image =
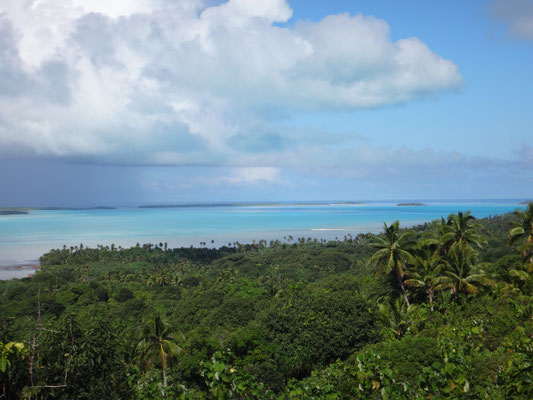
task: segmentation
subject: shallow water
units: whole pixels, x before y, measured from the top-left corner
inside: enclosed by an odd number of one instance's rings
[[[0,280],[7,280],[15,278],[22,278],[27,277],[35,273],[37,271],[32,267],[28,266],[16,267],[18,268],[10,267],[3,267],[5,268],[0,267]]]
[[[426,206],[398,207],[396,203],[330,204],[297,205],[293,204],[273,205],[222,206],[212,207],[205,206],[174,208],[121,208],[109,210],[48,210],[32,211],[27,215],[0,216],[0,266],[33,262],[50,249],[74,246],[82,243],[86,246],[107,245],[113,244],[127,247],[137,244],[167,242],[169,247],[197,245],[204,241],[210,246],[218,246],[237,241],[244,243],[262,239],[271,240],[290,236],[334,239],[363,232],[377,232],[381,230],[384,221],[388,223],[398,219],[403,227],[431,221],[458,211],[470,210],[475,217],[482,217],[505,213],[519,208],[517,201],[500,202],[425,202]]]

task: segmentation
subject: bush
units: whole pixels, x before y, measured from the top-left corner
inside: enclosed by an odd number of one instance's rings
[[[271,347],[271,356],[275,363],[276,369],[283,372],[286,377],[294,377],[301,378],[308,375],[316,365],[325,365],[339,358],[345,358],[350,354],[377,339],[373,329],[375,318],[365,300],[349,291],[331,291],[312,285],[290,290],[285,296],[274,301],[259,320],[260,326],[265,332],[265,338]],[[278,385],[282,382],[273,383]]]
[[[121,288],[117,293],[114,298],[119,302],[122,303],[134,298],[134,295],[132,291],[126,288]]]
[[[394,341],[377,345],[375,348],[383,360],[390,363],[397,374],[396,378],[399,380],[413,383],[415,386],[417,377],[424,367],[429,367],[435,362],[441,360],[443,356],[437,339],[426,337],[406,337],[400,341]]]

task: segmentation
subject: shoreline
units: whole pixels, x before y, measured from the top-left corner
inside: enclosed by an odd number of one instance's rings
[[[13,270],[30,269],[39,270],[41,267],[40,263],[36,262],[31,262],[27,263],[19,263],[3,265],[0,265],[0,269],[9,270]]]
[[[33,276],[35,273],[41,269],[41,265],[37,261],[32,263],[19,263],[11,265],[0,265],[0,280],[6,280],[26,278]]]

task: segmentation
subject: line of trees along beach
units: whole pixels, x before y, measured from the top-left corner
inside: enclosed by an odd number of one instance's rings
[[[41,270],[32,277],[0,282],[0,399],[470,399],[533,399],[533,202],[524,211],[477,220],[467,211],[406,230],[397,222],[385,223],[383,233],[348,236],[331,241],[287,237],[282,240],[249,244],[231,243],[215,250],[208,237],[200,248],[170,249],[166,243],[140,245],[127,249],[110,246],[62,248],[41,256]]]

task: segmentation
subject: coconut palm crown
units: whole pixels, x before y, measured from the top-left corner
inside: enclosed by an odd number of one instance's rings
[[[513,222],[513,227],[509,233],[510,235],[509,244],[514,245],[523,242],[519,247],[524,263],[528,265],[528,272],[533,273],[533,202],[530,202],[525,211],[516,211],[515,214],[518,218],[519,221]]]
[[[482,225],[475,222],[475,217],[471,215],[470,211],[463,212],[459,212],[456,214],[449,214],[446,224],[447,227],[441,235],[441,243],[445,251],[448,252],[452,246],[460,246],[469,245],[469,246],[482,248],[487,241],[481,233]]]
[[[435,310],[434,309],[433,301],[437,286],[442,279],[444,272],[445,264],[440,256],[439,252],[434,251],[434,247],[432,238],[421,243],[416,250],[415,256],[406,274],[405,286],[423,288],[427,293],[431,311]]]
[[[382,275],[395,274],[399,286],[407,306],[409,306],[409,301],[405,289],[403,281],[407,264],[412,258],[411,252],[415,245],[414,236],[416,235],[411,231],[401,232],[399,228],[399,221],[397,220],[389,226],[384,222],[384,232],[383,236],[377,236],[371,246],[378,248],[370,260],[371,263],[375,263],[377,266],[376,276]]]
[[[445,267],[443,276],[437,279],[437,285],[435,289],[438,290],[446,288],[450,288],[454,294],[462,293],[466,294],[475,295],[479,292],[479,286],[494,284],[492,281],[482,269],[483,265],[478,263],[478,255],[472,247],[465,243],[454,245],[449,253],[444,259]]]
[[[163,321],[158,314],[154,319],[146,323],[141,333],[141,338],[137,346],[140,361],[145,367],[150,364],[151,360],[156,357],[160,358],[163,377],[163,385],[167,387],[167,378],[166,374],[168,361],[180,354],[183,350],[176,342],[183,338],[179,335],[171,332],[168,326]]]

